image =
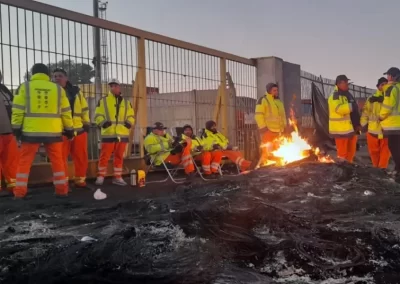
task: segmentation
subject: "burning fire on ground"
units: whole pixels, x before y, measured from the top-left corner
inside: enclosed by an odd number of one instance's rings
[[[314,148],[303,138],[299,135],[296,123],[291,119],[289,119],[289,124],[295,129],[290,135],[290,137],[281,137],[276,140],[272,143],[268,143],[261,146],[266,147],[270,149],[270,155],[274,156],[274,161],[281,165],[285,165],[308,158],[312,155],[314,155],[318,158],[318,162],[329,163],[335,162],[328,156],[322,155],[319,148]],[[271,161],[269,161],[265,164],[271,164]]]

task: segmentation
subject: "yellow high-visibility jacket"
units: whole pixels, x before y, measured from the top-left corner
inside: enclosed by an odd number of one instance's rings
[[[194,135],[191,137],[185,136],[187,135],[182,134],[182,140],[186,140],[184,139],[189,138],[192,140],[191,151],[192,149],[192,154],[197,155],[201,153],[197,151],[195,151],[197,147],[202,146],[203,146],[204,149],[204,143],[202,139]]]
[[[65,90],[68,98],[70,102],[75,133],[78,135],[84,132],[83,125],[90,125],[89,111],[88,104],[85,98],[79,88],[70,84],[63,90]]]
[[[259,129],[264,129],[266,128],[272,132],[283,132],[287,125],[286,116],[284,105],[280,99],[273,97],[270,93],[265,93],[264,97],[258,99],[255,110],[255,119]]]
[[[155,165],[161,165],[164,160],[169,156],[172,149],[173,138],[167,133],[163,136],[160,136],[153,133],[151,133],[145,137],[144,141],[144,145],[145,149],[152,159],[156,158],[154,162]]]
[[[352,137],[355,133],[354,128],[351,121],[350,115],[352,111],[352,104],[348,102],[347,97],[345,96],[339,95],[337,86],[333,92],[328,99],[329,115],[329,132],[332,137]]]
[[[229,141],[222,133],[218,132],[214,134],[214,133],[206,129],[202,135],[203,146],[205,151],[209,151],[213,150],[213,145],[217,144],[220,145],[223,150],[224,150],[228,147],[229,143]]]
[[[379,119],[379,116],[381,108],[382,103],[380,102],[372,102],[370,101],[372,97],[381,98],[383,99],[383,92],[377,90],[373,96],[366,101],[363,107],[360,122],[361,122],[361,126],[364,127],[368,125],[368,132],[374,136],[376,136],[380,139],[383,139],[383,135],[382,130]]]
[[[380,114],[381,125],[384,134],[400,134],[400,82],[393,82],[395,83],[388,84],[384,86],[384,100],[381,107]]]
[[[124,98],[120,95],[116,96],[109,92],[108,95],[104,96],[98,103],[95,114],[95,121],[97,125],[101,127],[101,134],[102,142],[129,142],[129,136],[130,130],[125,126],[125,122],[131,126],[133,126],[135,120],[134,116],[134,112],[130,102]],[[107,128],[102,128],[103,124],[107,121],[111,122],[111,126]]]
[[[49,75],[38,73],[32,76],[30,80],[20,85],[13,100],[12,115],[12,125],[13,129],[22,129],[22,135],[21,140],[25,142],[38,143],[52,143],[62,141],[62,134],[63,130],[73,130],[73,124],[70,105],[65,92],[60,86],[50,81]]]

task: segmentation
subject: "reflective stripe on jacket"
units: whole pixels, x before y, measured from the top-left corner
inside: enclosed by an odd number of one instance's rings
[[[173,142],[173,138],[168,134],[165,134],[165,136],[160,136],[153,133],[151,133],[145,137],[144,142],[144,146],[146,151],[151,157],[153,159],[157,156],[154,163],[156,166],[161,165],[164,160],[170,155],[170,151],[172,150],[171,146]]]
[[[330,96],[328,100],[329,114],[329,132],[332,137],[350,137],[355,135],[354,128],[352,124],[350,115],[352,111],[352,104],[348,102],[347,97],[339,94],[336,86],[333,93]]]
[[[255,110],[255,119],[259,129],[267,128],[273,132],[283,132],[287,124],[285,111],[284,106],[281,100],[277,98],[274,98],[270,93],[266,93],[264,97],[260,98],[257,102]]]
[[[202,137],[203,144],[204,150],[209,151],[213,150],[213,145],[217,144],[221,146],[224,150],[228,147],[229,141],[221,132],[214,133],[206,129],[203,134]]]
[[[101,128],[101,134],[102,142],[129,142],[129,137],[130,129],[125,127],[125,123],[133,126],[135,120],[134,117],[134,112],[130,102],[126,99],[121,96],[116,96],[111,93],[101,99],[98,103],[95,114],[95,121],[97,125],[101,127],[107,121],[111,122],[111,126],[107,128]]]
[[[383,137],[382,129],[380,124],[379,117],[380,112],[382,103],[378,102],[370,102],[370,97],[365,103],[362,110],[361,121],[361,126],[364,127],[368,125],[368,132],[373,135],[378,137],[378,138],[382,139]],[[372,97],[379,97],[383,98],[383,93],[380,91],[378,89]]]
[[[39,73],[32,76],[31,80],[20,85],[13,100],[12,113],[12,129],[22,129],[22,135],[21,140],[25,142],[40,143],[49,143],[62,141],[62,134],[63,130],[73,130],[73,124],[70,105],[65,92],[60,86],[50,81],[49,75]]]
[[[393,82],[395,83],[388,84],[384,86],[384,100],[382,104],[380,112],[381,125],[384,134],[400,134],[400,102],[399,104],[400,98],[400,82]]]

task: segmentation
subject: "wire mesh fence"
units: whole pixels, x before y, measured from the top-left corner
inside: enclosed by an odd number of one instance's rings
[[[47,5],[18,0],[14,1],[0,0],[0,36],[1,68],[5,84],[14,94],[19,85],[30,78],[30,68],[35,63],[43,63],[49,65],[50,71],[61,67],[68,73],[71,83],[79,86],[89,103],[90,115],[93,120],[96,103],[104,95],[108,93],[108,81],[112,79],[120,80],[123,96],[134,102],[134,90],[136,76],[140,70],[138,41],[140,37],[145,39],[144,49],[145,91],[138,99],[146,97],[146,110],[138,109],[139,112],[146,112],[146,120],[149,126],[158,121],[163,122],[173,134],[175,128],[189,123],[197,133],[204,128],[206,121],[218,118],[218,125],[222,128],[219,109],[219,87],[225,88],[228,125],[227,133],[231,142],[243,149],[245,142],[246,132],[254,128],[253,114],[257,96],[256,87],[256,69],[250,60],[221,52],[145,32],[110,22]],[[147,127],[136,123],[133,134],[132,149],[128,156],[139,156],[141,137],[145,136]],[[97,127],[93,126],[90,134],[89,159],[97,159],[99,155],[99,135]],[[44,152],[40,149],[35,162],[46,162],[47,158]],[[221,75],[221,61],[223,59],[225,71]]]

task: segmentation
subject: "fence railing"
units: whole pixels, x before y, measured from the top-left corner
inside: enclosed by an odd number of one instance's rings
[[[163,36],[34,1],[18,0],[0,0],[0,36],[1,68],[6,86],[15,91],[18,86],[29,77],[29,69],[35,63],[48,64],[51,69],[62,67],[68,72],[71,83],[79,85],[88,100],[92,118],[97,100],[108,91],[108,79],[115,78],[121,82],[124,96],[130,99],[136,111],[136,124],[133,130],[129,156],[143,155],[143,137],[146,133],[146,128],[158,120],[171,128],[190,124],[197,130],[203,128],[206,121],[218,118],[219,129],[226,133],[231,141],[243,149],[246,133],[254,127],[250,114],[254,112],[255,103],[257,98],[256,85],[256,68],[253,60]],[[96,159],[99,153],[98,140],[98,130],[94,127],[92,132],[89,153],[91,159]],[[37,161],[47,160],[43,153]]]

